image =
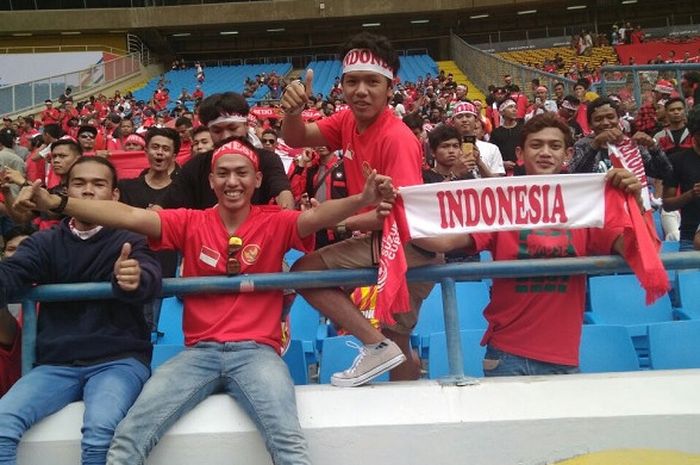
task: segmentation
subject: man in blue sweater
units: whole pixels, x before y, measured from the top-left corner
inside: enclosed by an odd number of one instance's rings
[[[67,217],[57,227],[39,232],[28,238],[11,258],[0,262],[0,307],[5,306],[9,297],[35,284],[111,281],[114,297],[87,301],[43,302],[39,313],[36,351],[36,366],[16,383],[0,400],[0,465],[15,464],[17,446],[24,432],[38,421],[75,401],[83,400],[85,404],[82,445],[82,465],[104,464],[114,430],[133,403],[150,375],[149,365],[151,356],[150,331],[143,314],[144,306],[160,293],[161,285],[161,269],[142,236],[123,230],[105,228]],[[67,175],[67,192],[70,197],[92,200],[118,200],[116,171],[108,161],[97,156],[77,160]]]

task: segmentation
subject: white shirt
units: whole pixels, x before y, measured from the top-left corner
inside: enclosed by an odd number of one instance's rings
[[[494,175],[505,175],[505,171],[502,158],[502,155],[499,148],[494,144],[486,142],[477,139],[476,144],[481,158],[484,163]]]

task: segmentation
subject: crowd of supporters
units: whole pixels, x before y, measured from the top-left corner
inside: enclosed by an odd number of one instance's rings
[[[549,88],[534,80],[521,89],[510,75],[495,76],[484,101],[469,99],[467,86],[443,71],[411,82],[396,82],[399,61],[388,40],[365,33],[351,39],[343,51],[345,69],[328,97],[313,94],[313,73],[290,83],[274,73],[247,79],[244,95],[229,92],[205,96],[198,85],[205,80],[201,65],[195,64],[192,95],[184,88],[177,100],[194,102],[193,112],[178,103],[170,112],[170,96],[164,76],[149,102],[136,101],[131,94],[97,95],[75,103],[69,88],[56,103],[49,100],[39,114],[4,120],[0,135],[3,229],[6,260],[0,263],[1,305],[12,292],[40,283],[110,280],[116,296],[96,303],[41,307],[36,368],[0,401],[0,462],[12,460],[22,433],[54,407],[46,404],[29,418],[19,418],[17,407],[36,400],[53,384],[79,378],[85,389],[57,400],[56,405],[83,398],[88,412],[96,408],[90,389],[105,389],[104,371],[131,376],[119,412],[95,419],[86,413],[84,463],[103,463],[114,432],[108,463],[132,463],[135,457],[145,457],[165,431],[193,404],[220,389],[238,399],[260,427],[275,463],[310,463],[296,415],[293,390],[281,358],[283,305],[282,291],[185,297],[185,337],[190,350],[155,372],[126,418],[121,420],[145,383],[150,352],[147,318],[136,309],[159,294],[159,277],[177,275],[179,250],[183,277],[281,271],[283,254],[292,246],[308,253],[293,266],[298,271],[376,266],[384,219],[396,197],[394,187],[536,174],[607,173],[608,183],[663,212],[665,238],[681,240],[681,251],[692,248],[700,220],[700,109],[700,73],[685,73],[680,96],[673,81],[659,80],[645,102],[637,106],[629,96],[595,94],[587,78],[580,78],[570,93],[563,82]],[[579,334],[586,286],[583,278],[565,282],[572,294],[545,295],[533,285],[526,300],[516,298],[512,280],[494,280],[495,296],[487,312],[485,373],[490,376],[577,372],[578,336],[566,340],[554,334]],[[366,320],[349,294],[339,289],[306,289],[301,294],[326,317],[364,343],[354,364],[331,378],[336,386],[357,386],[390,369],[392,381],[419,379],[422,367],[411,348],[410,336],[432,283],[409,283],[407,306],[378,328]],[[478,251],[491,249],[496,260],[530,257],[517,249],[517,233],[482,233],[399,244],[409,267],[478,259]],[[530,237],[551,254],[623,253],[622,226],[595,231],[581,230],[569,236],[568,248],[552,247],[555,234]],[[6,391],[18,375],[19,329],[16,313],[0,311],[0,389]],[[630,144],[636,148],[655,197],[643,199],[641,178],[612,164],[608,144]],[[148,162],[132,179],[118,179],[114,165],[136,153]],[[245,97],[265,85],[280,104],[250,108]],[[94,422],[107,419],[107,433],[90,429]],[[157,411],[171,408],[179,413],[163,420]]]

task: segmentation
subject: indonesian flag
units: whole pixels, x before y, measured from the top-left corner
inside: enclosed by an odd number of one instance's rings
[[[608,185],[605,181],[605,174],[538,175],[519,177],[489,178],[403,187],[399,190],[400,196],[384,224],[378,282],[379,292],[375,316],[384,323],[394,323],[392,314],[409,311],[409,299],[405,276],[407,266],[402,245],[412,238],[431,237],[452,234],[550,228],[621,228],[624,239],[624,257],[646,290],[646,300],[649,305],[669,290],[668,278],[658,253],[660,243],[652,226],[644,220],[634,197]]]

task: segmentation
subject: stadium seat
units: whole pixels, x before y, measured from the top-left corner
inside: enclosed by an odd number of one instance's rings
[[[579,358],[580,362],[580,369],[582,373],[635,371],[640,369],[638,357],[631,339],[626,328],[622,326],[604,325],[584,325],[582,333]]]
[[[680,308],[676,309],[676,312],[681,319],[695,319],[700,320],[700,271],[689,271],[678,271],[676,281],[676,291],[679,302]]]
[[[290,374],[293,380],[295,385],[303,385],[308,384],[309,378],[308,372],[309,368],[307,363],[302,341],[296,340],[291,340],[288,349],[282,358],[288,366]]]
[[[490,293],[488,285],[480,280],[471,282],[456,282],[456,291],[458,306],[459,326],[461,330],[475,329],[483,331],[487,326],[487,322],[483,315],[483,310],[490,301]],[[441,286],[437,284],[423,303],[420,313],[419,320],[413,332],[412,345],[419,350],[421,358],[426,358],[428,353],[431,333],[445,331]]]
[[[319,383],[324,384],[328,384],[333,373],[341,371],[350,367],[358,354],[358,349],[352,345],[362,346],[361,342],[353,336],[338,336],[326,338],[323,343],[320,359],[319,374]],[[384,373],[373,381],[389,381],[389,373]]]
[[[612,275],[610,276],[594,276],[589,279],[590,288],[591,310],[587,315],[590,322],[598,324],[607,324],[632,326],[673,320],[674,316],[669,295],[664,295],[651,305],[646,307],[645,300],[645,292],[634,275]],[[643,334],[647,331],[643,328],[631,331],[632,336]]]
[[[308,303],[301,295],[297,295],[290,311],[291,339],[301,341],[308,365],[309,364],[318,362],[318,350],[320,343],[328,334],[328,324],[322,323],[320,313]]]
[[[157,336],[156,344],[167,344],[184,345],[184,336],[182,327],[183,311],[183,303],[178,297],[169,297],[162,300],[157,326]]]
[[[157,344],[153,346],[153,353],[151,363],[151,370],[154,371],[161,365],[167,361],[171,358],[180,353],[184,349],[184,345],[180,344]]]
[[[460,332],[462,352],[464,364],[464,373],[466,376],[479,377],[483,377],[483,367],[482,362],[486,351],[486,347],[479,345],[484,332],[480,330],[464,330]],[[447,352],[446,336],[444,332],[438,332],[430,334],[430,350],[428,360],[428,379],[438,379],[449,375],[449,370]]]
[[[667,369],[700,368],[700,321],[694,320],[692,321],[678,321],[653,324],[649,325],[650,364],[653,369]]]

